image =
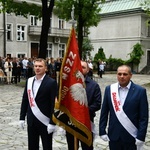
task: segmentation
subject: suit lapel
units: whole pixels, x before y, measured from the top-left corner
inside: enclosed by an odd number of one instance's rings
[[[40,86],[37,92],[37,94],[35,98],[35,100],[38,96],[39,94],[39,91],[42,91],[40,90],[45,88],[43,88],[45,85],[47,76],[45,74],[45,77],[44,77]]]
[[[131,80],[131,85],[126,98],[125,101],[124,105],[122,106],[125,106],[129,103],[132,98],[134,92],[135,86],[133,82]]]

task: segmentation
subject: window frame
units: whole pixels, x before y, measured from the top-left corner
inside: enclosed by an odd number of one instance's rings
[[[7,41],[13,41],[13,24],[11,23],[7,23],[6,26],[6,32],[7,30],[6,37]],[[8,33],[10,33],[9,37],[10,35],[10,39],[8,39]],[[8,25],[10,25],[10,29],[8,29]]]
[[[61,43],[59,44],[58,45],[58,57],[63,58],[65,53],[66,45],[65,43]],[[64,46],[64,48],[61,47]]]
[[[49,43],[47,44],[47,57],[51,58],[50,57],[53,57],[53,44],[52,43]],[[50,46],[51,45],[51,47]],[[49,54],[51,54],[49,55]],[[51,55],[51,56],[50,56]]]
[[[35,15],[30,15],[30,26],[38,26],[39,25],[39,21],[38,17],[34,16]]]
[[[20,42],[28,41],[27,40],[27,25],[19,24],[17,24],[16,27],[16,40]],[[19,35],[17,34],[20,33],[20,36],[21,38],[23,34],[24,38],[25,39],[20,38],[20,41],[18,38]],[[24,30],[23,30],[20,28],[24,27]],[[18,29],[19,25],[20,26],[19,30],[20,29],[19,31]]]

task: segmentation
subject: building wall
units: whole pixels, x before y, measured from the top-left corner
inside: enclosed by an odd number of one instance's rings
[[[29,52],[28,54],[29,46],[29,41],[28,32],[29,18],[27,18],[27,19],[21,16],[16,16],[12,14],[7,14],[7,17],[6,24],[11,24],[12,26],[12,36],[13,34],[12,40],[7,40],[6,43],[7,41],[6,48],[7,54],[11,54],[12,57],[17,57],[18,52],[19,53],[24,54],[28,57],[29,57]],[[26,27],[25,34],[25,41],[18,41],[17,38],[17,25],[22,25]]]
[[[40,20],[38,20],[38,24],[37,25],[39,31],[35,31],[35,33],[33,34],[29,34],[30,20],[30,16],[27,18],[25,18],[21,16],[16,16],[13,14],[7,14],[6,17],[6,24],[11,24],[12,26],[12,39],[10,40],[6,40],[6,55],[10,54],[12,58],[13,57],[17,57],[19,53],[20,54],[25,54],[26,57],[31,57],[31,43],[38,43],[38,45],[40,40],[40,36],[42,21]],[[69,37],[69,32],[71,28],[71,24],[70,24],[67,22],[63,21],[63,28],[61,29],[59,29],[59,19],[56,15],[52,14],[52,19],[51,28],[53,28],[55,33],[48,36],[48,43],[51,44],[52,44],[52,57],[56,58],[59,57],[59,44],[64,44],[65,46],[65,48]],[[18,41],[17,38],[17,25],[22,25],[26,27],[25,37],[26,37],[25,41]],[[3,56],[3,51],[1,50],[3,45],[1,44],[0,47],[0,56]],[[55,38],[57,37],[60,39],[59,42],[55,42]],[[2,44],[4,40],[2,37],[0,37],[0,40]],[[2,28],[2,33],[0,32],[2,35],[3,37],[3,25]],[[4,24],[1,21],[0,25]],[[62,31],[63,29],[69,31]],[[0,15],[1,19],[3,16]],[[32,26],[35,28],[37,26]],[[58,33],[61,32],[62,34]],[[3,20],[2,18],[1,20]],[[7,33],[6,34],[7,36]]]
[[[100,47],[102,47],[106,56],[106,58],[110,58],[110,54],[113,58],[120,58],[124,60],[128,60],[129,59],[129,55],[128,54],[133,50],[133,46],[137,43],[144,44],[143,49],[145,54],[147,49],[149,48],[150,44],[150,40],[147,39],[147,27],[145,21],[146,21],[146,17],[140,13],[134,13],[136,14],[118,15],[113,15],[109,17],[102,18],[98,26],[90,28],[90,36],[89,36],[94,47],[94,51],[92,52],[92,56],[94,57]],[[145,66],[147,59],[146,60],[146,55],[142,57],[141,63],[139,66],[138,71]]]

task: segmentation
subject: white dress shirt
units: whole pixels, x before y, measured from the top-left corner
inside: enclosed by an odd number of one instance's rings
[[[38,91],[43,79],[45,75],[45,73],[42,78],[38,79],[37,79],[35,75],[35,79],[33,83],[33,94],[35,99],[36,96]]]
[[[120,100],[122,106],[123,106],[126,98],[131,85],[131,80],[128,85],[125,87],[121,87],[119,84],[119,90],[118,88]]]

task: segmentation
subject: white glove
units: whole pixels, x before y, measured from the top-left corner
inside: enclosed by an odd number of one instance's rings
[[[56,125],[48,124],[47,129],[48,134],[49,134],[55,131],[55,126]]]
[[[97,132],[95,124],[91,121],[91,125],[93,136],[93,140],[97,139],[96,138],[97,135],[98,137],[98,130]]]
[[[94,135],[98,135],[98,132],[97,132],[95,124],[91,121],[91,125],[92,131]]]
[[[138,140],[137,138],[135,143],[137,147],[137,150],[143,150],[143,148],[144,142],[140,140]]]
[[[100,136],[102,140],[106,141],[110,141],[110,140],[107,134]]]
[[[21,129],[24,129],[25,125],[25,120],[20,120],[19,123]]]

